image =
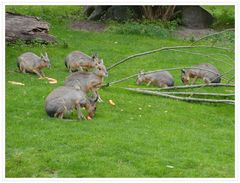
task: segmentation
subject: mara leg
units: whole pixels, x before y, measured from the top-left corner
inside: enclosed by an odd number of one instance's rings
[[[70,64],[67,64],[67,68],[69,72],[69,73],[73,73],[72,72]]]
[[[65,106],[61,106],[61,108],[60,106],[54,115],[54,117],[56,117],[62,119],[63,119],[64,115],[67,111],[67,108]]]
[[[23,65],[21,63],[19,66],[20,73],[21,72],[25,74],[26,72],[26,71]]]
[[[61,112],[58,116],[58,118],[63,119],[64,113],[63,111],[62,114]]]
[[[40,70],[40,74],[44,77],[45,77],[45,75],[43,71],[44,70]]]
[[[160,85],[160,87],[165,88],[169,87],[168,86],[168,85],[164,83]]]
[[[209,78],[204,77],[203,80],[206,84],[210,84],[211,82]]]
[[[192,81],[193,86],[194,85],[196,81],[198,78],[199,77],[195,76]]]
[[[79,120],[83,119],[86,120],[85,116],[83,115],[80,109],[81,109],[80,104],[77,104],[76,106],[78,118]]]
[[[152,82],[152,80],[150,80],[147,84],[148,87]]]
[[[103,102],[103,101],[97,91],[94,91],[93,93],[94,97],[98,97],[98,102]]]
[[[33,72],[37,74],[41,79],[42,77],[43,76],[39,73],[40,72],[35,69],[33,69]]]

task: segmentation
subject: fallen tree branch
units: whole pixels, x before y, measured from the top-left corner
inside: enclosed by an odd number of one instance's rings
[[[234,66],[234,65],[224,61],[216,58],[211,55],[219,55],[217,54],[204,54],[196,52],[182,51],[183,50],[170,49],[170,51],[180,52],[190,54],[197,55],[205,57],[210,57],[212,59],[219,61],[228,65],[232,67]],[[225,56],[226,56],[228,55],[222,54],[220,55]],[[226,57],[229,58],[231,57]]]
[[[120,64],[124,63],[125,62],[130,59],[137,57],[154,53],[166,50],[175,49],[179,49],[196,48],[213,48],[218,49],[229,50],[228,48],[218,47],[208,46],[202,45],[198,45],[200,46],[179,46],[165,47],[159,48],[157,49],[144,52],[135,54],[127,57],[123,59],[118,62],[107,68],[108,71]]]
[[[234,80],[235,76],[234,76],[228,80],[227,83],[228,84],[232,81]]]
[[[231,29],[228,29],[215,33],[204,36],[193,42],[191,45],[193,45],[200,41],[209,37],[215,36],[221,34],[226,33],[224,32],[235,31],[235,29],[233,28],[229,28]]]
[[[208,54],[209,56],[214,55],[215,56],[216,55],[223,56],[227,58],[232,61],[234,61],[233,58],[228,55],[224,54],[217,53],[215,54]]]
[[[216,83],[209,83],[211,84],[206,84],[192,85],[176,86],[169,87],[163,88],[137,88],[135,89],[148,90],[158,90],[156,91],[163,90],[179,89],[197,88],[202,87],[235,87],[235,85],[234,84],[230,84]]]
[[[203,70],[216,74],[218,74],[210,70],[202,68],[194,67],[180,67],[178,68],[174,68],[164,69],[152,71],[145,72],[145,74],[156,73],[154,72],[165,71],[177,70],[184,69],[196,69]],[[125,81],[132,78],[137,76],[139,74],[136,74],[129,76],[116,81],[110,82],[106,84],[102,85],[102,87],[106,87],[111,86],[114,84]],[[223,75],[221,75],[217,77],[221,77],[227,80],[229,79],[221,76]],[[215,79],[217,79],[216,77]]]
[[[174,99],[186,101],[191,102],[202,102],[217,103],[234,104],[234,100],[224,100],[208,99],[199,98],[185,97],[181,97],[173,95],[165,94],[161,92],[151,91],[138,89],[130,88],[124,88],[125,90],[134,91],[140,93],[154,95],[161,96]]]
[[[193,92],[162,92],[160,93],[168,94],[173,95],[171,94],[176,95],[189,95],[193,96],[191,95],[206,96],[221,96],[226,97],[231,96],[235,96],[235,94],[219,93],[209,93]]]

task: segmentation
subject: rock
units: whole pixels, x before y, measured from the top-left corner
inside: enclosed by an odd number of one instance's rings
[[[25,42],[37,41],[43,43],[52,43],[56,41],[56,40],[53,36],[48,34],[49,28],[49,24],[46,22],[42,21],[37,17],[23,15],[9,12],[6,12],[5,17],[5,30],[6,34],[5,36],[6,42],[14,42],[18,40],[27,41]]]
[[[208,28],[213,22],[213,16],[208,12],[199,6],[180,6],[181,10],[181,16],[182,24],[187,27],[190,28],[194,28],[192,29],[198,28],[196,29],[203,28]]]

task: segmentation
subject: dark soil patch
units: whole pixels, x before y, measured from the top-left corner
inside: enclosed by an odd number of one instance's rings
[[[106,28],[107,26],[103,23],[99,22],[87,21],[76,21],[78,22],[74,22],[71,24],[71,28],[78,30],[82,30],[92,32],[103,32]]]

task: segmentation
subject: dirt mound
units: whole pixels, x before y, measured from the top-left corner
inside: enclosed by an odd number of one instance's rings
[[[76,21],[78,22],[74,22],[71,24],[71,28],[78,30],[81,30],[93,32],[103,32],[106,28],[107,27],[104,23],[89,21]]]

